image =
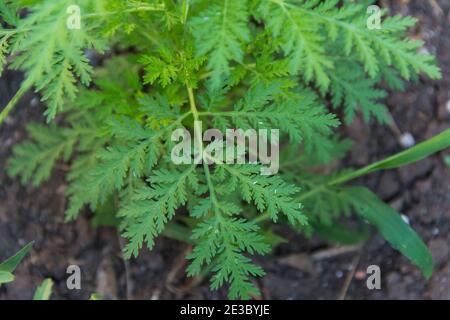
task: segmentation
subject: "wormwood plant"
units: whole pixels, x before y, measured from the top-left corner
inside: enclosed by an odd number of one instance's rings
[[[442,76],[432,56],[418,52],[424,43],[406,37],[406,31],[417,22],[411,17],[389,16],[382,10],[380,28],[368,28],[368,7],[374,1],[326,0],[186,0],[182,1],[84,0],[1,0],[0,7],[3,27],[0,31],[0,65],[23,71],[25,75],[21,88],[1,113],[0,120],[4,119],[25,92],[34,88],[48,107],[45,113],[48,124],[28,125],[29,139],[15,147],[7,169],[10,175],[37,186],[49,178],[56,162],[63,161],[69,165],[66,221],[74,220],[86,206],[98,216],[112,213],[128,243],[124,251],[125,258],[136,257],[143,246],[152,248],[158,235],[163,234],[192,242],[194,246],[186,273],[191,277],[207,270],[211,275],[211,289],[229,286],[229,298],[248,298],[260,294],[252,278],[264,276],[264,270],[253,262],[252,254],[266,255],[281,238],[270,231],[272,223],[285,223],[309,236],[315,231],[332,240],[343,229],[335,220],[340,216],[354,214],[375,225],[389,242],[417,265],[428,278],[432,271],[431,255],[421,240],[396,212],[365,187],[346,184],[351,180],[376,170],[393,168],[417,161],[450,145],[450,135],[448,131],[411,149],[358,170],[336,170],[336,161],[350,148],[350,141],[340,138],[336,130],[344,120],[349,126],[359,112],[367,122],[373,118],[382,123],[390,122],[389,110],[379,101],[387,95],[383,87],[402,89],[405,81],[416,80],[421,73],[435,80]],[[182,126],[193,132],[193,121],[202,121],[207,128],[280,129],[281,165],[278,175],[260,175],[260,166],[252,164],[197,164],[175,165],[171,160],[172,132]]]

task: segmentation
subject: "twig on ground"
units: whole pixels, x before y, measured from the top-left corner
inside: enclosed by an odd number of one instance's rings
[[[129,270],[129,262],[123,256],[124,244],[124,240],[121,236],[119,232],[117,230],[118,241],[120,248],[121,252],[120,255],[122,259],[124,265],[125,273],[126,299],[129,300],[133,300],[133,284]]]
[[[361,249],[362,245],[358,244],[359,245],[343,246],[339,246],[326,249],[317,251],[311,254],[311,259],[314,260],[319,260],[332,258],[336,256],[340,255],[357,251]]]
[[[347,275],[344,282],[343,287],[342,287],[338,296],[337,300],[345,300],[349,287],[354,277],[355,273],[360,261],[362,253],[360,250],[357,255],[353,259],[350,272]]]
[[[188,245],[184,251],[183,250],[182,254],[177,257],[174,264],[167,277],[165,283],[165,287],[171,292],[179,295],[184,293],[187,292],[183,290],[183,287],[175,287],[173,284],[180,270],[185,266],[186,262],[185,258],[192,250],[192,246]]]

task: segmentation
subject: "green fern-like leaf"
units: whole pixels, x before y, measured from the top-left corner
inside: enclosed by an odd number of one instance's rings
[[[53,119],[57,112],[62,109],[64,98],[74,99],[77,90],[75,85],[76,77],[79,77],[84,84],[90,83],[92,68],[88,65],[88,60],[82,52],[82,49],[92,47],[103,52],[105,47],[103,41],[93,39],[89,34],[95,30],[86,26],[78,30],[71,30],[66,26],[68,17],[67,8],[71,5],[71,1],[45,1],[34,6],[31,13],[25,18],[20,20],[14,32],[15,38],[11,53],[16,55],[11,67],[26,71],[28,84],[35,84],[38,91],[43,92],[43,101],[48,101],[47,120]]]
[[[191,19],[190,24],[193,30],[193,34],[195,38],[197,47],[197,54],[201,56],[209,54],[208,67],[213,71],[212,80],[217,87],[223,77],[230,75],[230,64],[232,61],[237,62],[242,62],[244,54],[243,45],[249,41],[248,17],[247,4],[247,0],[226,0],[222,1],[214,1],[208,4],[207,8]]]
[[[60,130],[54,126],[48,127],[40,125],[28,125],[28,134],[33,137],[33,142],[29,141],[25,143],[16,146],[13,151],[15,157],[9,162],[8,171],[9,175],[14,177],[20,175],[23,183],[31,180],[35,187],[48,179],[57,160],[62,159],[68,160],[73,153],[74,147],[78,140],[80,132],[76,130]]]
[[[130,201],[123,206],[120,214],[125,218],[123,225],[125,231],[123,235],[130,240],[125,250],[125,257],[137,256],[139,251],[145,242],[150,250],[154,245],[154,238],[163,231],[165,224],[172,219],[175,214],[175,210],[186,203],[187,199],[187,187],[195,187],[196,183],[195,174],[195,166],[191,166],[183,171],[170,171],[164,170],[158,171],[148,179],[152,187],[144,187],[140,189],[131,197]]]
[[[230,287],[229,296],[233,299],[239,297],[245,299],[250,298],[250,295],[259,295],[257,288],[253,285],[249,279],[250,276],[263,276],[264,272],[261,268],[253,264],[250,259],[243,255],[244,250],[250,253],[266,254],[269,250],[269,246],[264,243],[264,237],[257,233],[259,227],[242,219],[223,217],[219,215],[203,222],[194,230],[192,238],[199,243],[188,258],[193,260],[187,270],[188,275],[192,276],[200,273],[203,264],[214,264],[213,271],[214,275],[211,282],[211,289],[217,289],[225,284],[225,282],[230,282]]]

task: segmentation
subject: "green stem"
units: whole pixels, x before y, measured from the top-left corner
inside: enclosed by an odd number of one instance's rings
[[[0,116],[0,125],[1,125],[14,107],[22,97],[29,89],[31,86],[30,81],[23,83],[20,88],[16,93],[13,98],[9,101],[5,108],[1,111]]]
[[[215,209],[215,214],[219,221],[223,220],[219,211],[219,205],[216,196],[213,183],[212,184],[211,174],[209,168],[208,163],[202,159],[205,175],[210,193],[211,200],[213,205]],[[194,119],[194,125],[195,135],[198,140],[198,145],[203,146],[202,133],[198,131],[201,129],[195,125],[195,121],[199,121],[199,113],[196,106],[193,90],[191,87],[187,86],[188,95],[189,97],[190,109]],[[201,157],[203,157],[203,152],[201,152]]]
[[[186,24],[187,19],[189,11],[189,0],[183,0],[182,5],[182,15],[181,20],[182,24]]]

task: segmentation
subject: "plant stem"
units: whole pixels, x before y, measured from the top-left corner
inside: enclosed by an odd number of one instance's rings
[[[183,0],[182,5],[182,15],[181,20],[182,24],[186,24],[187,19],[189,11],[189,0]]]
[[[219,221],[221,221],[222,217],[219,211],[219,205],[216,196],[213,183],[212,184],[211,176],[208,164],[203,158],[203,154],[202,149],[200,155],[202,158],[203,167],[209,190],[212,203],[215,209],[215,214]],[[197,121],[199,121],[199,113],[196,106],[193,90],[191,87],[187,86],[188,93],[190,105],[190,109],[194,119],[194,135],[198,140],[198,145],[203,147],[202,132],[199,132],[200,128],[196,124]]]
[[[31,86],[30,81],[23,83],[20,88],[16,93],[13,98],[9,101],[5,108],[1,111],[0,116],[0,125],[1,125],[14,107]]]

